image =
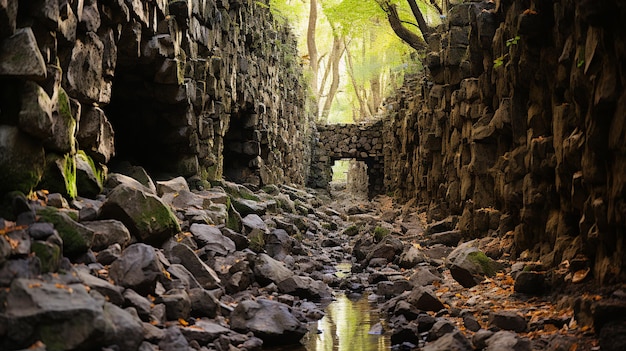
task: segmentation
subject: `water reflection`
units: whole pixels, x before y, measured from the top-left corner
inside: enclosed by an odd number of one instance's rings
[[[301,341],[303,346],[298,345],[270,349],[276,351],[363,351],[375,351],[390,350],[390,341],[388,336],[369,333],[372,327],[381,322],[378,312],[374,310],[373,304],[368,301],[367,294],[352,300],[344,295],[340,295],[325,308],[326,315],[320,320],[310,326],[310,331]]]
[[[382,335],[369,334],[371,327],[380,322],[378,314],[365,296],[353,301],[344,295],[339,295],[336,300],[327,306],[325,317],[317,322],[317,329],[321,331],[319,334],[309,333],[303,341],[307,351],[369,351],[390,350],[389,338]]]

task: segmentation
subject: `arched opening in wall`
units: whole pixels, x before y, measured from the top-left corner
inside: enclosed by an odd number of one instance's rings
[[[231,115],[230,124],[224,138],[223,165],[223,174],[224,178],[230,181],[258,186],[262,185],[261,172],[261,168],[268,156],[269,150],[267,139],[267,133],[257,129],[258,122],[258,114],[251,110],[246,110],[235,113]]]
[[[334,161],[331,167],[332,171],[332,179],[330,185],[332,195],[336,197],[346,197],[362,199],[367,199],[368,195],[369,183],[368,168],[365,162],[354,159],[339,159]]]

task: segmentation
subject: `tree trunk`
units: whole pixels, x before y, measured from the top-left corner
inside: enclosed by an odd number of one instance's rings
[[[317,92],[318,76],[319,65],[318,58],[318,54],[315,37],[316,33],[317,11],[317,0],[310,0],[310,8],[308,25],[307,32],[307,46],[310,63],[309,63],[311,70],[312,74],[311,85],[313,92]]]
[[[323,106],[321,119],[324,121],[327,121],[330,113],[330,109],[333,101],[337,92],[340,80],[340,69],[339,71],[340,61],[345,47],[343,45],[343,39],[335,34],[333,41],[333,48],[331,54],[329,58],[329,64],[332,65],[332,79],[330,87]]]
[[[386,12],[388,20],[392,29],[396,35],[412,47],[417,50],[421,50],[427,48],[427,44],[424,39],[409,30],[405,28],[400,19],[397,10],[396,5],[390,3],[386,0],[380,0],[379,4],[384,11]]]
[[[427,39],[429,34],[430,34],[430,29],[426,23],[426,22],[415,0],[407,0],[407,1],[416,20],[419,28],[422,33],[422,36],[426,39]]]

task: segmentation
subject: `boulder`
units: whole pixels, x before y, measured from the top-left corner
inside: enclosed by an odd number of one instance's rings
[[[26,27],[17,29],[12,36],[2,41],[0,48],[0,75],[4,75],[28,78],[39,80],[45,79],[47,75],[46,65],[31,27]]]
[[[88,106],[82,110],[80,118],[78,132],[76,136],[80,146],[85,152],[97,162],[102,163],[108,163],[115,154],[114,139],[114,131],[103,110],[98,107]]]
[[[70,257],[78,256],[88,251],[91,247],[93,240],[95,234],[93,230],[75,221],[67,214],[52,207],[45,207],[38,210],[37,213],[41,221],[53,223],[56,230],[62,239],[63,241],[63,253]]]
[[[99,349],[97,340],[101,335],[102,323],[93,323],[98,320],[102,321],[104,317],[103,308],[104,300],[99,301],[90,296],[85,287],[81,284],[46,283],[39,280],[18,278],[14,280],[4,303],[6,309],[0,318],[6,329],[5,335],[0,341],[0,348],[9,350],[26,348],[40,340],[50,349],[67,350],[80,348],[85,349]]]
[[[170,249],[168,258],[173,263],[179,262],[193,275],[203,288],[210,289],[218,287],[221,281],[214,270],[201,260],[193,250],[187,245],[180,243],[176,243]]]
[[[515,333],[508,331],[499,331],[491,336],[485,341],[486,345],[485,351],[515,350],[516,351],[528,351],[532,350],[531,343],[528,339],[518,337]]]
[[[264,248],[269,255],[275,259],[281,260],[291,253],[294,240],[285,230],[281,229],[275,229],[265,236],[265,244]]]
[[[236,245],[230,238],[222,234],[222,232],[218,227],[202,224],[193,223],[189,229],[192,234],[194,239],[197,243],[198,247],[217,255],[224,256],[235,251],[236,251]]]
[[[420,350],[425,351],[438,351],[442,350],[451,351],[473,351],[474,349],[469,341],[460,331],[453,332],[447,333],[433,342],[428,343]]]
[[[232,313],[230,320],[232,329],[242,333],[253,332],[255,336],[263,340],[265,345],[285,345],[298,343],[301,338],[306,334],[307,330],[306,325],[298,320],[294,315],[288,305],[278,302],[265,299],[257,299],[256,301],[246,300],[239,303]]]
[[[124,302],[124,298],[122,294],[124,290],[121,286],[116,286],[105,280],[94,276],[84,269],[76,269],[77,277],[87,286],[91,289],[93,289],[103,295],[109,301],[114,304],[118,306],[122,306]]]
[[[315,280],[309,277],[299,276],[294,275],[277,283],[278,288],[280,292],[297,296],[303,299],[309,299],[307,300],[326,298],[331,296],[331,292],[328,286],[323,282]]]
[[[178,177],[165,181],[157,181],[156,183],[157,195],[162,196],[165,194],[176,193],[184,191],[190,192],[190,189],[186,180],[182,177]]]
[[[53,153],[46,153],[46,167],[41,181],[38,186],[38,188],[45,189],[52,193],[59,193],[68,198],[73,199],[77,196],[76,175],[76,162],[75,157],[69,154],[61,155]]]
[[[420,286],[413,287],[413,289],[407,299],[408,302],[417,308],[424,311],[432,311],[437,312],[445,307],[443,304],[431,290]]]
[[[109,274],[110,278],[118,285],[133,289],[142,294],[153,294],[154,292],[157,280],[163,273],[164,269],[159,259],[154,248],[148,245],[140,243],[129,245],[122,253],[121,257],[112,263],[110,267]]]
[[[260,284],[265,285],[271,283],[277,284],[293,276],[294,274],[291,270],[286,267],[283,263],[272,258],[266,254],[258,254],[254,261],[253,269],[256,279]]]
[[[21,108],[19,112],[19,125],[21,130],[38,139],[43,140],[54,135],[54,130],[55,122],[52,115],[52,103],[50,98],[44,89],[36,83],[31,81],[26,81],[21,90]]]
[[[101,343],[103,346],[116,345],[120,351],[132,351],[137,350],[144,338],[144,332],[141,320],[134,314],[111,303],[105,302],[103,309],[103,314],[105,322],[102,328],[102,339]]]
[[[107,200],[102,204],[100,215],[100,219],[116,219],[121,221],[137,239],[143,242],[159,245],[181,231],[180,226],[176,218],[168,206],[161,201],[158,197],[141,189],[124,184],[120,184],[114,188],[108,196]]]
[[[500,268],[498,264],[474,246],[478,242],[474,241],[470,241],[460,245],[448,255],[447,262],[448,267],[453,278],[465,288],[469,288],[478,284],[484,280],[485,276],[493,277]]]
[[[0,195],[15,190],[28,194],[38,184],[43,175],[46,162],[45,157],[44,150],[40,142],[21,132],[16,127],[4,125],[0,125]]]
[[[90,229],[94,232],[92,247],[93,251],[100,251],[105,249],[114,244],[118,244],[122,247],[125,247],[130,242],[131,238],[130,232],[122,222],[113,219],[111,220],[87,221],[81,223],[86,227]]]

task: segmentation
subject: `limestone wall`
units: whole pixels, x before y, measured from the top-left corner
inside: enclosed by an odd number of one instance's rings
[[[460,217],[459,227],[467,237],[479,237],[494,233],[514,244],[513,255],[520,255],[526,249],[530,259],[539,259],[548,266],[555,266],[565,260],[592,266],[595,277],[601,282],[624,281],[626,217],[626,89],[626,5],[620,1],[502,1],[464,2],[450,9],[447,22],[430,40],[430,52],[426,55],[427,76],[411,77],[391,104],[393,111],[385,127],[385,186],[407,200],[415,197],[428,208],[433,220],[452,214]]]
[[[100,173],[111,161],[125,160],[154,172],[214,179],[224,175],[233,180],[255,184],[281,182],[304,184],[307,178],[310,149],[311,115],[307,111],[300,64],[297,59],[295,38],[286,27],[275,24],[265,1],[239,0],[76,0],[28,1],[8,0],[0,3],[0,135],[0,192],[18,189],[26,192],[38,183],[40,187],[58,187],[58,178],[63,178],[67,189],[49,189],[74,195],[76,191],[72,170],[84,160]]]

